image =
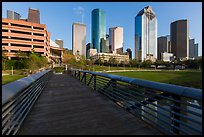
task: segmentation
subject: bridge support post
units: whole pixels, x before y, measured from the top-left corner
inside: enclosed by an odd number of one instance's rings
[[[111,79],[111,83],[113,84],[111,84],[113,88],[112,96],[115,100],[116,98],[116,94],[113,92],[117,92],[116,88],[117,90],[117,81],[113,79]]]
[[[96,90],[96,75],[93,75],[94,79],[94,90]]]
[[[178,122],[180,120],[180,116],[179,115],[177,115],[181,113],[180,109],[178,109],[181,107],[181,103],[177,102],[174,102],[173,107],[171,107],[171,113],[172,119],[172,123],[175,127],[172,127],[172,131],[176,134],[178,134],[180,133],[179,130],[180,129],[174,128],[177,127],[179,128],[180,127],[180,123]],[[181,96],[179,96],[173,95],[172,98],[178,101],[181,101]],[[175,108],[176,107],[177,107],[179,108]],[[178,114],[174,114],[177,113],[178,113]],[[178,120],[178,121],[174,121],[177,120]],[[172,113],[173,112],[175,113]]]
[[[84,72],[84,82],[86,86],[86,72]]]

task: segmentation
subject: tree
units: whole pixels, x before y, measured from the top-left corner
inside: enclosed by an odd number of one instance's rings
[[[116,61],[115,57],[111,57],[113,56],[110,57],[108,63],[109,61],[109,64],[113,66],[114,65]]]
[[[141,65],[143,66],[141,67],[145,67],[150,68],[152,63],[152,61],[150,60],[147,60],[143,61]]]
[[[76,58],[73,54],[66,50],[63,52],[63,63],[65,64],[74,65],[76,62]]]
[[[131,59],[129,62],[130,66],[134,67],[138,67],[139,65],[139,63],[137,59]]]
[[[3,47],[2,52],[2,69],[5,70],[6,68],[6,62],[8,61],[5,51],[5,47]]]
[[[30,73],[33,73],[37,70],[41,68],[46,66],[48,62],[46,57],[40,55],[40,54],[33,52],[29,54],[27,62],[28,69],[32,72]]]

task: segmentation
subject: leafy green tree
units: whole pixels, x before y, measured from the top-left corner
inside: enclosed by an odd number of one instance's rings
[[[2,70],[5,70],[6,68],[6,63],[8,60],[7,56],[6,55],[4,48],[5,49],[4,47],[2,50]]]
[[[111,66],[115,65],[116,61],[115,57],[110,56],[112,57],[109,58],[109,61],[108,61],[110,65],[113,65]]]
[[[139,61],[136,59],[131,59],[129,62],[130,66],[134,67],[138,67],[139,65]]]

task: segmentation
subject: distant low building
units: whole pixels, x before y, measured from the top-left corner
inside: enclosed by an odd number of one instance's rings
[[[161,53],[161,60],[165,62],[169,62],[173,60],[173,53],[170,53],[165,52]]]
[[[108,62],[111,57],[117,61],[119,63],[125,62],[129,62],[129,55],[124,55],[109,53],[98,53],[94,55],[91,57],[95,60],[100,58],[102,60],[100,61],[107,62]]]
[[[89,49],[87,55],[88,55],[88,59],[89,58],[97,54],[97,49]]]

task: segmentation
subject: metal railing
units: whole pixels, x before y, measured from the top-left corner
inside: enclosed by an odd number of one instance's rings
[[[198,135],[202,134],[202,90],[198,89],[168,84],[126,77],[96,72],[87,71],[83,70],[71,70],[71,74],[86,85],[106,96],[125,109],[134,115],[140,118],[149,124],[160,130],[163,134],[186,135]]]
[[[24,120],[30,111],[32,107],[38,98],[46,84],[46,83],[51,76],[53,71],[47,70],[40,72],[32,75],[7,84],[2,86],[2,135],[15,135],[18,131]]]

